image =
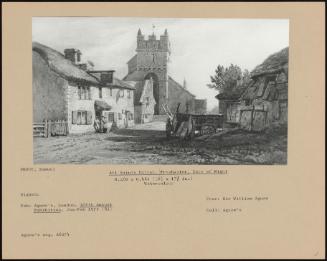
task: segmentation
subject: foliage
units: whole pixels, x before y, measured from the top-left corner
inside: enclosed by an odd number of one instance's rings
[[[238,83],[242,82],[242,86],[250,80],[250,74],[248,70],[244,70],[243,73],[239,66],[232,64],[228,67],[224,68],[224,66],[220,65],[218,65],[213,76],[210,76],[211,83],[207,85],[210,88],[220,91],[221,93],[230,91],[234,90],[234,88],[238,87]]]

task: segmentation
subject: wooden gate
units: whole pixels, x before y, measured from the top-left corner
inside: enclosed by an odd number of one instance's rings
[[[52,120],[46,120],[46,121],[38,123],[34,123],[33,126],[33,137],[41,137],[60,136],[66,136],[68,133],[68,122],[64,120],[50,121]]]

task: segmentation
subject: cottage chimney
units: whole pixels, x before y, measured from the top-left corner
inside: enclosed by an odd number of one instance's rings
[[[183,83],[183,88],[186,89],[187,87],[187,83],[185,79],[185,77]]]
[[[85,63],[80,63],[82,64],[78,64],[78,67],[83,70],[86,71],[88,70],[87,64]]]
[[[93,62],[88,60],[87,63],[87,70],[94,70],[94,66],[95,66]]]
[[[75,64],[79,63],[81,60],[81,54],[80,50],[73,48],[69,48],[64,50],[65,58],[69,60]]]

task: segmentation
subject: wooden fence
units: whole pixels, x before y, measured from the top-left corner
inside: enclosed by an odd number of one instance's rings
[[[50,120],[45,120],[44,122],[36,123],[33,124],[33,137],[42,137],[61,136],[66,136],[68,133],[68,125],[67,121],[63,120],[52,121]]]
[[[265,129],[267,125],[267,114],[268,112],[263,105],[262,109],[255,108],[254,104],[251,108],[241,109],[240,112],[240,119],[239,121],[241,128],[246,129],[250,131],[261,131]]]

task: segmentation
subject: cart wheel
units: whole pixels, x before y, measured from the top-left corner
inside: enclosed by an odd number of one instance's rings
[[[201,133],[202,135],[206,135],[207,133],[207,135],[214,134],[216,131],[214,126],[210,125],[206,125],[201,128]]]

